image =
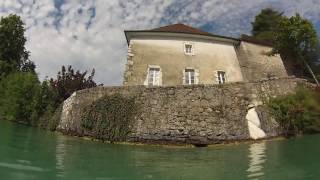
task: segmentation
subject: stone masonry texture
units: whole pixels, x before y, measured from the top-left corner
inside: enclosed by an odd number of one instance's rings
[[[210,144],[219,143],[227,141],[236,141],[249,139],[248,124],[245,118],[249,108],[261,106],[271,97],[287,94],[293,92],[298,83],[307,83],[303,80],[290,77],[284,78],[276,78],[251,82],[242,82],[219,85],[205,85],[154,87],[138,86],[100,87],[82,90],[77,92],[65,101],[58,130],[67,134],[71,134],[81,136],[86,136],[81,125],[81,114],[85,107],[105,95],[110,95],[118,93],[126,97],[136,97],[136,104],[138,105],[140,113],[136,116],[132,129],[127,141],[133,142],[198,144]],[[269,115],[263,115],[261,119],[262,127],[266,132],[268,137],[277,136],[280,132],[273,130],[278,127],[276,122]]]
[[[285,66],[282,60],[279,55],[271,56],[267,55],[272,49],[271,47],[260,45],[242,41],[240,45],[236,48],[239,62],[241,69],[243,75],[244,81],[254,81],[265,78],[276,77],[288,77],[288,67]]]

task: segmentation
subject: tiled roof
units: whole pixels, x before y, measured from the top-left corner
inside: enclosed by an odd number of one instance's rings
[[[174,24],[157,28],[149,30],[151,31],[160,32],[166,32],[183,33],[193,34],[208,35],[213,35],[213,34],[203,31],[199,29],[188,26],[184,24],[178,23],[179,24]]]
[[[272,46],[272,42],[258,39],[254,37],[246,35],[242,35],[241,38],[236,38],[223,36],[212,34],[196,28],[180,23],[176,24],[174,24],[161,27],[153,29],[147,30],[126,30],[125,33],[128,45],[133,33],[147,33],[152,32],[159,33],[157,32],[170,33],[181,33],[195,35],[200,35],[217,38],[226,39],[233,41],[237,41],[238,42],[243,41],[266,46]]]
[[[254,37],[246,35],[242,35],[241,38],[237,38],[222,36],[213,34],[203,31],[203,30],[192,27],[189,26],[181,23],[177,23],[179,24],[174,24],[161,27],[149,30],[141,30],[125,31],[127,41],[129,44],[130,38],[131,37],[126,35],[128,34],[126,33],[137,33],[150,32],[154,32],[181,33],[198,35],[202,35],[212,37],[222,38],[231,40],[236,41],[243,41],[252,43],[257,44],[268,46],[272,46],[272,42],[258,39]]]
[[[131,38],[137,35],[137,34],[150,33],[163,33],[164,35],[167,33],[172,33],[183,34],[200,36],[212,38],[217,38],[223,41],[224,40],[229,41],[227,42],[237,43],[240,41],[239,39],[230,37],[222,36],[217,35],[209,33],[199,29],[192,27],[179,23],[178,24],[174,24],[161,27],[153,29],[147,30],[124,30],[127,42],[129,44]]]
[[[268,46],[273,46],[273,43],[270,41],[258,39],[254,37],[242,34],[240,40],[243,41],[252,43],[257,44]]]

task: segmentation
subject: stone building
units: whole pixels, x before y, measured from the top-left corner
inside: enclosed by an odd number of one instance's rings
[[[80,136],[89,136],[101,138],[107,140],[109,135],[105,131],[100,122],[96,121],[93,129],[84,127],[84,115],[88,108],[92,108],[94,103],[104,97],[112,97],[117,94],[124,98],[134,99],[136,110],[132,121],[127,121],[127,135],[124,141],[154,143],[186,143],[201,146],[224,142],[252,139],[268,138],[282,135],[281,127],[264,106],[271,98],[293,93],[298,85],[311,86],[305,80],[287,76],[291,73],[286,70],[287,64],[278,56],[268,56],[267,54],[272,48],[269,43],[259,41],[245,35],[239,39],[214,35],[182,24],[176,24],[151,30],[125,31],[128,44],[128,57],[124,78],[124,86],[110,87],[99,87],[81,90],[76,92],[64,102],[59,123],[57,129],[64,133]],[[105,114],[101,114],[109,128],[114,128],[115,120],[109,119]],[[116,105],[125,112],[129,111],[125,103]],[[228,83],[222,86],[214,85]],[[109,112],[112,118],[114,112]],[[94,115],[99,118],[99,113]],[[106,133],[101,136],[101,132]]]
[[[288,76],[286,69],[280,56],[268,56],[267,54],[271,49],[270,44],[258,41],[246,36],[239,39],[215,35],[183,24],[175,24],[150,30],[125,31],[128,47],[127,63],[125,71],[123,85],[130,85],[172,86],[179,85],[206,84],[221,84],[231,82],[248,82],[275,77],[284,77]]]

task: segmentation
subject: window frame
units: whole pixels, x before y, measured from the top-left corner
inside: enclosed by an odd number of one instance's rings
[[[194,47],[194,43],[188,42],[184,42],[183,45],[183,50],[186,55],[194,55],[195,54]],[[185,46],[191,46],[191,50],[190,48],[191,51],[189,52],[187,51],[187,47]]]
[[[160,86],[161,84],[161,70],[160,66],[150,65],[149,64],[147,74],[147,78],[146,85],[149,86]],[[150,79],[151,75],[151,70],[153,70],[152,77],[152,85]]]
[[[227,81],[227,75],[225,71],[221,70],[217,70],[216,72],[218,83],[219,84],[225,84]]]
[[[192,68],[188,68],[184,69],[184,84],[187,85],[195,85],[196,83],[196,70]],[[193,73],[193,77],[192,79],[192,75]],[[192,82],[193,79],[193,84]]]

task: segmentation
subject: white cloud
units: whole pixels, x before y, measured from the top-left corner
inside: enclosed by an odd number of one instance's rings
[[[248,33],[250,28],[250,23],[255,15],[259,12],[261,8],[272,7],[284,11],[288,16],[298,12],[304,16],[313,20],[319,20],[320,0],[306,0],[302,1],[298,0],[287,1],[269,0],[199,0],[195,1],[187,0],[182,1],[178,0],[95,0],[88,1],[84,0],[67,0],[62,4],[60,8],[56,8],[53,0],[0,0],[0,16],[15,13],[20,14],[26,24],[28,41],[27,47],[31,52],[31,58],[38,66],[37,70],[42,78],[46,76],[53,77],[62,65],[70,64],[82,70],[96,68],[96,80],[107,85],[114,85],[121,84],[126,55],[126,46],[125,37],[123,33],[123,29],[149,29],[169,23],[183,22],[198,27],[205,25],[212,26],[211,30],[215,33],[234,36],[244,33]]]

